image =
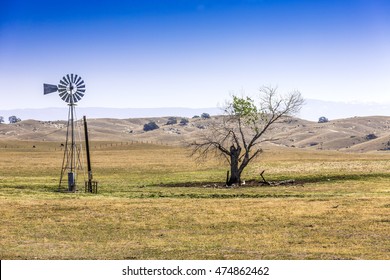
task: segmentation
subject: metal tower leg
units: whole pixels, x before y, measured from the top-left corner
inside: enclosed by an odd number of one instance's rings
[[[75,121],[74,119],[75,115],[74,108],[75,104],[71,103],[69,106],[68,116],[67,129],[66,141],[64,149],[64,155],[63,159],[60,179],[59,186],[59,191],[61,188],[62,182],[64,178],[65,173],[67,172],[68,182],[68,192],[76,192],[76,184],[77,168],[79,164],[81,166],[78,150],[76,146],[75,135]]]

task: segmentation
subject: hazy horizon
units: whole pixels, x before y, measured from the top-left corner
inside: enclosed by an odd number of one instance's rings
[[[390,103],[374,103],[352,102],[336,102],[311,99],[307,99],[299,114],[295,117],[311,121],[317,121],[320,117],[324,116],[331,120],[336,119],[349,118],[359,116],[390,116]],[[211,115],[218,115],[223,113],[221,107],[194,108],[184,107],[163,107],[137,108],[93,107],[76,106],[76,111],[78,116],[87,115],[88,118],[116,118],[120,119],[129,118],[137,118],[160,117],[172,116],[192,118],[195,115],[200,115],[203,113],[208,113]],[[0,116],[3,116],[6,122],[9,116],[15,115],[23,120],[32,119],[45,121],[66,120],[68,108],[65,103],[62,107],[30,108],[9,109],[5,110],[0,109]]]

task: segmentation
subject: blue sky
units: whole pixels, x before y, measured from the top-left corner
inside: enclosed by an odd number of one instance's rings
[[[214,107],[224,103],[231,92],[243,92],[254,97],[262,85],[278,86],[281,93],[291,90],[300,90],[305,98],[336,101],[381,102],[390,102],[390,1],[370,0],[308,0],[304,1],[260,0],[173,0],[85,1],[3,0],[0,4],[0,109],[57,107],[66,105],[56,94],[43,96],[42,83],[57,84],[64,74],[73,73],[82,76],[86,84],[86,95],[78,104],[84,107]]]

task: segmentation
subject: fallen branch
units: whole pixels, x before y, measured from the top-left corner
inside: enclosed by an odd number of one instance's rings
[[[289,185],[293,185],[295,184],[295,180],[294,179],[290,179],[281,181],[270,182],[265,179],[263,175],[265,171],[264,169],[260,174],[261,177],[263,181],[259,183],[261,183],[263,185],[274,186]]]
[[[278,182],[274,182],[271,184],[277,186],[284,185],[291,185],[295,184],[295,180],[293,179],[288,179],[290,180],[286,180]]]
[[[266,185],[272,185],[267,181],[266,181],[263,175],[265,171],[264,169],[260,174],[261,178],[263,179],[263,183]]]

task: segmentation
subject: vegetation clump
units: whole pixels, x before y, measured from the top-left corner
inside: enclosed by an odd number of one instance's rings
[[[318,121],[318,123],[325,123],[329,122],[328,118],[327,118],[323,116],[321,116]]]
[[[378,138],[375,134],[371,133],[371,134],[366,135],[365,139],[368,140],[373,140],[377,138]]]
[[[179,124],[182,126],[188,125],[189,121],[188,119],[184,118],[181,119]]]
[[[167,125],[172,125],[177,124],[177,118],[173,117],[169,117],[171,118],[168,118],[168,120],[166,124]]]
[[[15,116],[10,116],[9,119],[9,123],[11,124],[16,123],[21,121],[21,119]]]
[[[150,131],[157,129],[159,129],[159,126],[153,121],[150,122],[146,124],[145,123],[143,129],[145,132]]]
[[[209,119],[210,118],[210,114],[206,113],[202,113],[201,116],[202,119]]]

